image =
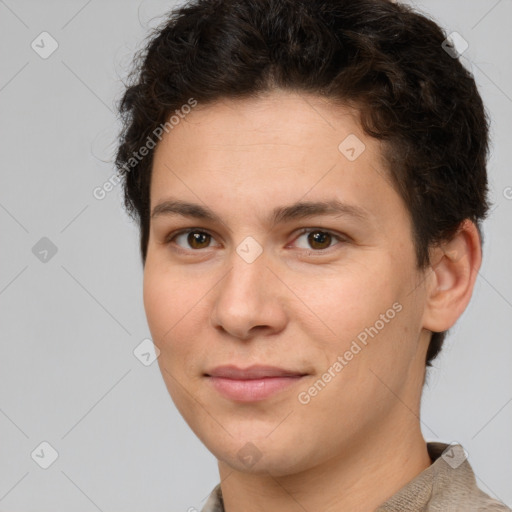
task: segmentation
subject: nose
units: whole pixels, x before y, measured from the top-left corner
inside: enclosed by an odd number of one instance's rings
[[[234,252],[231,262],[231,268],[215,288],[214,303],[211,315],[211,321],[214,328],[221,330],[237,338],[245,340],[249,339],[256,334],[274,334],[279,332],[285,327],[287,320],[287,312],[285,306],[285,299],[286,287],[279,278],[276,271],[271,270],[268,260],[263,252],[255,261],[249,263]]]

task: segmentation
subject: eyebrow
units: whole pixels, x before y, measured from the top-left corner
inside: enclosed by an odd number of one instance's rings
[[[367,211],[359,206],[347,204],[335,199],[323,201],[301,201],[285,206],[275,207],[267,219],[267,222],[272,226],[298,219],[303,219],[315,216],[324,215],[330,215],[352,217],[358,220],[367,221],[370,219]],[[153,219],[160,216],[171,216],[175,215],[209,221],[223,223],[220,217],[209,208],[198,204],[180,200],[165,200],[154,207],[150,217]]]

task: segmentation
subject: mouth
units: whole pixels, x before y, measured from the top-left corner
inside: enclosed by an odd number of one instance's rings
[[[287,388],[303,379],[307,374],[297,371],[280,368],[272,366],[262,366],[258,365],[243,369],[232,365],[215,368],[204,374],[215,390],[223,396],[228,399],[239,402],[253,402],[263,400]]]

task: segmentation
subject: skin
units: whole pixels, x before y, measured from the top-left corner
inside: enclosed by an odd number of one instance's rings
[[[210,207],[221,219],[221,223],[165,214],[152,217],[144,275],[144,304],[153,341],[160,351],[159,364],[168,392],[189,426],[218,460],[225,511],[372,511],[431,464],[420,428],[420,399],[425,373],[425,358],[431,332],[450,328],[468,305],[481,259],[480,241],[475,225],[467,220],[453,239],[432,250],[432,266],[422,271],[416,267],[410,214],[389,180],[380,142],[364,134],[355,111],[313,95],[276,91],[253,99],[224,100],[197,106],[161,140],[155,151],[150,195],[152,208],[168,199],[179,199]],[[245,368],[253,364],[273,365],[308,373],[298,382],[260,402],[240,403],[220,395],[204,375],[207,370],[226,363]],[[367,221],[338,214],[323,215],[271,225],[266,220],[273,208],[303,200],[314,201],[334,199],[365,209]],[[365,328],[372,326],[397,302],[402,308],[306,405],[298,400],[299,393],[309,390]],[[337,148],[349,134],[354,134],[367,146],[359,157],[350,162]],[[250,264],[235,249],[250,235],[260,244],[263,253]],[[176,231],[188,228],[208,234],[196,243],[185,234],[171,240]],[[334,234],[318,242],[298,231],[302,228]],[[251,465],[239,455],[248,451],[254,455]]]

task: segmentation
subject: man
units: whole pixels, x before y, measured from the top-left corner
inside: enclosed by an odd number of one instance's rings
[[[425,442],[419,425],[420,400],[426,369],[439,352],[446,333],[468,305],[482,257],[480,223],[488,211],[486,165],[489,123],[473,79],[460,63],[439,26],[408,7],[383,0],[197,0],[173,12],[148,44],[133,83],[129,85],[119,106],[125,122],[116,162],[123,175],[126,207],[140,225],[145,308],[164,381],[181,415],[219,462],[220,481],[202,511],[382,511],[511,510],[477,488],[474,475],[461,447]]]

